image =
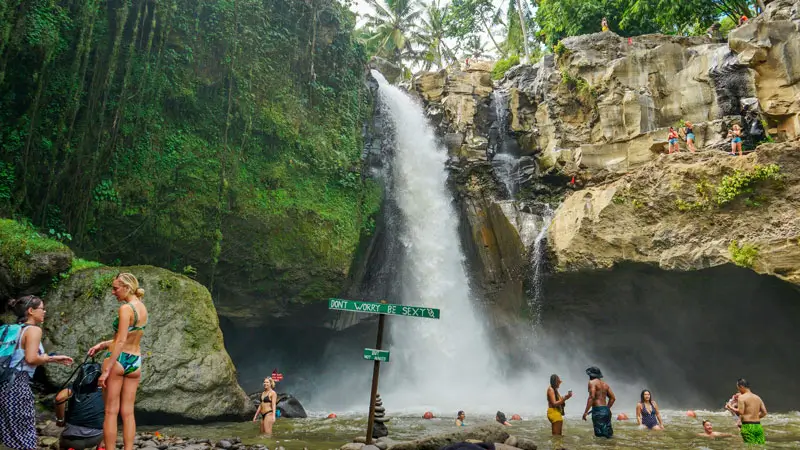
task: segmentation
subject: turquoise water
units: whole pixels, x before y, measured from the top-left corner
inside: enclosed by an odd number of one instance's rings
[[[737,434],[737,429],[731,416],[725,412],[697,412],[698,419],[689,418],[677,411],[663,411],[666,430],[662,432],[640,430],[634,421],[614,422],[615,438],[611,440],[599,439],[593,436],[591,421],[583,422],[579,416],[567,416],[564,428],[563,446],[570,449],[705,449],[713,450],[772,448],[779,449],[800,448],[800,413],[775,414],[767,416],[763,422],[767,438],[767,445],[756,447],[744,445],[738,435],[731,438],[706,439],[695,434],[702,432],[701,420],[707,419],[712,421],[715,431]],[[279,419],[275,425],[272,439],[259,436],[257,423],[248,422],[148,428],[152,430],[158,429],[162,434],[194,438],[207,438],[216,439],[238,437],[246,444],[266,444],[270,449],[279,444],[289,450],[299,450],[305,447],[311,450],[336,449],[356,436],[365,436],[366,416],[356,415],[348,415],[333,419],[315,417],[304,419]],[[400,417],[393,417],[389,424],[390,438],[398,441],[411,440],[425,436],[455,430],[452,418],[427,420],[417,417]],[[551,440],[549,423],[543,415],[520,421],[513,421],[508,430],[510,434],[533,439],[544,450],[555,448],[558,443]],[[491,417],[466,417],[468,426],[491,422]]]

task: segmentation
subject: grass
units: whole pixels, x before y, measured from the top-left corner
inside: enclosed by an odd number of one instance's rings
[[[752,170],[735,170],[733,174],[724,176],[718,185],[711,184],[706,180],[702,180],[695,185],[697,201],[686,201],[678,198],[675,202],[677,209],[683,212],[697,210],[707,210],[714,206],[723,207],[740,198],[744,198],[745,205],[751,207],[761,206],[767,199],[756,192],[759,185],[764,182],[770,181],[781,183],[783,179],[780,166],[776,164],[754,166]]]

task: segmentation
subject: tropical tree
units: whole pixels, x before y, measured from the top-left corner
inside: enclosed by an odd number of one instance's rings
[[[425,15],[421,18],[419,28],[413,36],[414,43],[420,46],[421,50],[417,53],[423,65],[423,70],[429,70],[434,66],[442,68],[453,62],[457,59],[456,54],[456,50],[451,48],[446,44],[445,39],[448,31],[447,24],[451,11],[448,5],[441,7],[438,0],[433,0],[429,6],[425,9]]]
[[[470,39],[474,36],[480,34],[485,34],[491,41],[498,53],[504,58],[507,52],[500,43],[498,43],[492,31],[492,27],[499,24],[505,26],[502,20],[502,9],[495,6],[492,0],[452,0],[451,7],[451,13],[448,20],[448,36],[463,41]]]
[[[377,55],[383,57],[399,66],[403,66],[403,58],[414,58],[414,51],[412,47],[412,40],[413,34],[417,27],[417,23],[423,12],[422,6],[418,0],[367,0],[367,3],[373,7],[374,12],[365,16],[368,22],[365,28],[370,35],[367,41],[377,49]]]

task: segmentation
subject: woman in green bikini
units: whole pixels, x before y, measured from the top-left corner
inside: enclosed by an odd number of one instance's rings
[[[144,294],[135,276],[129,273],[119,273],[112,283],[112,293],[122,304],[112,325],[115,335],[111,340],[98,343],[89,350],[89,355],[93,355],[103,350],[107,350],[103,364],[102,373],[98,381],[103,390],[105,406],[104,435],[104,442],[115,442],[117,438],[117,417],[122,416],[124,450],[133,450],[136,427],[134,413],[134,404],[137,390],[141,377],[141,366],[142,362],[140,344],[148,319],[148,312],[141,300]]]

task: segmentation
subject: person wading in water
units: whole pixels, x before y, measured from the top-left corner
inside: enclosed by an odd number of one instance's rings
[[[603,376],[599,368],[593,366],[587,369],[586,372],[590,379],[588,386],[589,395],[586,407],[582,417],[583,421],[587,420],[587,416],[591,410],[593,426],[595,436],[610,438],[613,436],[613,430],[611,422],[611,408],[615,402],[616,398],[609,385],[602,380]]]
[[[640,396],[641,401],[637,405],[636,412],[638,424],[649,429],[663,430],[664,428],[657,403],[652,398],[652,393],[648,390],[643,390]]]
[[[264,379],[264,390],[260,398],[260,404],[253,419],[254,423],[260,415],[260,432],[270,437],[272,433],[272,427],[276,420],[277,402],[277,393],[274,391],[275,383],[272,378],[269,377]]]
[[[737,388],[740,394],[738,401],[738,407],[732,410],[741,417],[741,428],[740,433],[745,444],[765,444],[765,436],[760,420],[767,415],[767,411],[763,401],[759,396],[751,392],[749,383],[746,379],[742,378],[737,381]]]
[[[573,396],[572,391],[569,391],[563,398],[559,393],[558,389],[562,382],[556,373],[550,376],[550,385],[547,390],[546,394],[548,403],[547,417],[551,424],[552,435],[562,435],[563,421],[563,417],[565,409],[565,402]]]

